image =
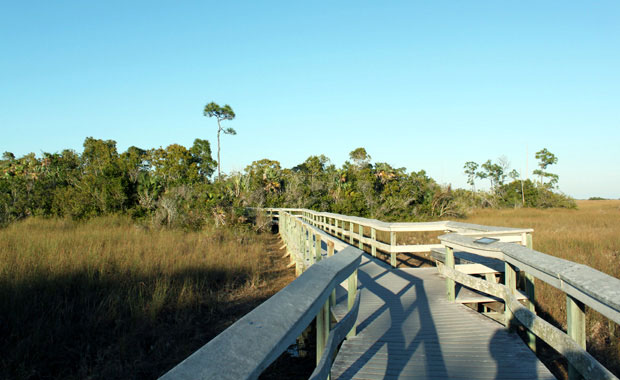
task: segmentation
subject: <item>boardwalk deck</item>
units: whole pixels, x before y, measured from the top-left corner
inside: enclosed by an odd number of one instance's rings
[[[514,333],[509,333],[499,324],[460,304],[447,301],[445,295],[445,281],[440,277],[435,268],[411,269],[394,269],[375,259],[364,257],[358,273],[362,300],[358,320],[358,333],[356,337],[346,340],[336,358],[332,370],[332,379],[555,379],[547,369]],[[335,314],[344,312],[341,308],[336,307]]]

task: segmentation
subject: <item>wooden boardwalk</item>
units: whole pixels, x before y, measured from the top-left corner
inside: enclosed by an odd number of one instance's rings
[[[551,379],[555,378],[527,347],[515,333],[508,333],[503,326],[460,304],[446,301],[445,280],[439,276],[436,268],[407,269],[394,269],[380,261],[365,255],[358,273],[361,295],[361,304],[358,319],[358,335],[343,342],[332,369],[332,379]],[[346,312],[339,303],[335,310],[336,314]]]

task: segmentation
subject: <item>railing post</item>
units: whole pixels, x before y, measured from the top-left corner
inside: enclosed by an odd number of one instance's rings
[[[330,257],[334,255],[334,243],[332,240],[328,240],[327,243],[327,256]],[[330,296],[330,303],[333,307],[336,303],[336,292],[335,287]]]
[[[363,236],[364,238],[364,228],[362,224],[358,224],[359,239],[359,243],[358,245],[359,249],[363,251],[364,249]]]
[[[303,260],[305,260],[305,239],[304,234],[303,225],[301,221],[300,220],[298,224],[299,228],[299,257]],[[302,267],[306,264],[302,262]]]
[[[357,289],[358,271],[356,268],[353,273],[349,276],[348,281],[348,309],[349,311],[353,308],[355,301]],[[347,337],[352,337],[356,335],[357,325],[355,324],[347,335]]]
[[[349,242],[352,246],[354,242],[354,231],[353,222],[349,222]]]
[[[317,366],[320,361],[323,354],[324,349],[326,345],[329,334],[330,326],[330,307],[329,300],[327,300],[324,305],[319,311],[316,317],[316,360]]]
[[[317,262],[321,260],[322,258],[321,241],[321,237],[319,233],[316,233],[315,236],[315,261]]]
[[[372,239],[371,252],[372,256],[375,257],[377,256],[376,251],[376,232],[375,228],[371,228],[371,241]]]
[[[528,309],[533,313],[536,314],[535,305],[535,280],[533,275],[529,273],[525,273],[525,290],[527,297],[529,301],[527,305]],[[531,332],[532,331],[527,330],[527,342],[530,349],[534,352],[536,352],[536,335]],[[526,248],[533,249],[532,233],[526,233]]]
[[[585,350],[586,346],[585,311],[585,305],[567,294],[566,296],[567,302],[567,334]],[[579,373],[570,363],[568,367],[569,380],[581,379],[581,375]]]
[[[296,224],[295,222],[296,236],[297,251],[296,268],[296,275],[298,276],[302,274],[304,270],[304,263],[298,259],[303,259],[303,255],[302,244],[303,240],[302,227],[301,221],[295,218]]]
[[[306,227],[306,225],[303,225],[304,229],[304,234],[303,232],[304,238],[304,259],[309,261],[310,259],[310,249],[311,243],[310,241],[311,237],[309,228]]]
[[[447,298],[450,302],[455,300],[455,281],[452,279],[446,276],[446,290]],[[445,262],[446,267],[453,269],[455,268],[455,262],[453,249],[450,247],[446,247]]]
[[[516,283],[517,281],[516,276],[517,276],[516,272],[515,267],[507,262],[505,262],[505,281],[506,291],[515,297],[516,291]],[[513,314],[509,307],[509,302],[505,299],[505,310],[504,314],[505,324],[507,328],[511,329],[515,328],[513,320]]]
[[[396,251],[395,253],[396,245],[396,236],[394,231],[390,231],[390,263],[392,267],[396,267],[397,264],[396,259]]]

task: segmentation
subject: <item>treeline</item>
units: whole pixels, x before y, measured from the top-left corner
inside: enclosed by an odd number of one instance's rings
[[[6,151],[0,161],[0,223],[5,224],[31,215],[67,217],[82,219],[105,214],[124,213],[153,224],[197,229],[207,223],[230,224],[245,220],[247,207],[298,207],[388,220],[426,220],[464,215],[470,207],[492,205],[475,198],[486,197],[485,193],[451,188],[439,185],[423,171],[409,173],[403,168],[395,168],[386,163],[371,163],[371,158],[362,147],[350,152],[350,159],[338,168],[324,156],[312,156],[294,168],[282,168],[279,162],[266,159],[255,161],[242,172],[213,178],[217,163],[212,157],[210,143],[197,138],[189,149],[177,144],[145,150],[133,146],[119,154],[114,140],[100,140],[89,137],[84,141],[82,154],[67,149],[59,153],[43,153],[41,158],[32,153],[19,158]],[[512,199],[518,195],[522,185],[514,181],[506,185],[504,203],[493,202],[492,206],[514,206]],[[526,199],[532,200],[543,191],[553,194],[549,189],[525,181]]]
[[[481,164],[469,160],[464,165],[464,173],[467,177],[467,182],[471,187],[469,202],[469,207],[489,207],[496,208],[515,207],[548,208],[554,207],[565,208],[577,208],[574,199],[556,191],[559,179],[558,175],[548,171],[549,166],[556,164],[559,159],[545,148],[535,154],[539,168],[532,173],[540,179],[536,182],[529,179],[523,179],[521,174],[514,169],[510,170],[510,162],[504,155],[495,161],[488,160]],[[476,191],[476,179],[489,181],[490,191]]]

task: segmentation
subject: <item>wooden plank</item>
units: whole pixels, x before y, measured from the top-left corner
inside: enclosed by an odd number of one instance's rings
[[[446,290],[447,298],[450,302],[455,300],[455,283],[454,278],[446,277]],[[454,254],[453,249],[449,247],[446,247],[445,262],[445,266],[450,269],[455,269]]]
[[[471,275],[472,274],[480,274],[497,273],[501,273],[495,269],[485,265],[481,264],[459,264],[455,265],[455,269],[463,273]]]
[[[567,306],[567,335],[574,340],[579,346],[585,350],[586,346],[586,334],[585,311],[585,305],[581,302],[568,295],[566,296]],[[577,368],[569,364],[568,372],[570,380],[577,380],[581,378],[581,376]]]
[[[377,249],[376,245],[371,243],[371,253],[373,257],[376,257],[377,255]],[[376,240],[376,230],[375,228],[371,228],[371,240],[374,241]]]
[[[510,374],[510,379],[553,379],[552,375],[523,343],[516,334],[510,334],[494,321],[462,305],[445,301],[445,284],[434,268],[412,269],[394,269],[365,255],[359,270],[361,304],[358,319],[358,335],[344,341],[332,368],[332,379],[501,379],[503,374]]]

